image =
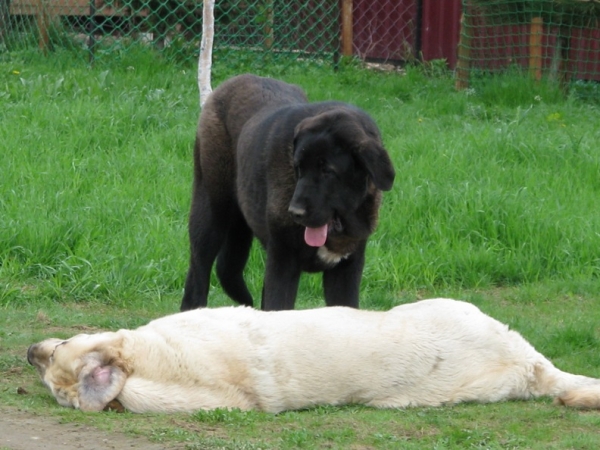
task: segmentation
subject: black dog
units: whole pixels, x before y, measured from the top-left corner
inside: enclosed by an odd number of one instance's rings
[[[323,271],[323,284],[326,304],[358,307],[359,286],[363,270],[366,241],[376,226],[382,191],[391,189],[395,174],[390,158],[382,145],[379,130],[371,118],[358,108],[339,102],[308,103],[304,92],[296,86],[251,75],[241,75],[225,82],[211,94],[202,111],[197,133],[194,154],[194,181],[189,227],[191,258],[181,310],[206,306],[212,265],[217,258],[217,275],[226,293],[238,303],[253,306],[253,301],[242,276],[255,235],[266,249],[266,270],[261,307],[266,310],[293,309],[301,272]]]

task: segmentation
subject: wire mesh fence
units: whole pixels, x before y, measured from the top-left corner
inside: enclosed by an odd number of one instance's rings
[[[404,62],[413,62],[418,56],[418,7],[419,1],[413,0],[353,0],[353,54],[362,59],[371,59],[383,61]]]
[[[289,55],[308,58],[336,58],[339,53],[364,59],[401,63],[415,61],[421,57],[421,3],[430,3],[431,10],[435,10],[434,0],[218,0],[215,5],[215,48],[217,52],[243,50],[253,52],[258,58],[266,54],[272,56]],[[196,58],[202,26],[202,0],[0,0],[0,49],[39,46],[45,50],[61,47],[72,49],[93,57],[127,50],[129,46],[141,43],[150,46],[178,59],[191,60]],[[453,4],[460,5],[461,0],[450,0]]]
[[[595,87],[600,79],[600,0],[464,0],[457,72],[458,86],[465,87],[473,75],[492,73],[514,69],[527,71],[536,81],[545,77],[555,80],[566,86],[593,82],[588,86]]]
[[[400,63],[415,62],[431,59],[445,59],[451,69],[456,68],[457,87],[466,87],[471,77],[514,69],[528,72],[537,80],[546,77],[568,85],[585,83],[586,88],[600,90],[600,0],[446,0],[441,3],[437,0],[216,0],[214,45],[216,57],[225,58],[235,51],[254,61],[294,62],[297,58],[335,60],[339,54]],[[0,0],[0,51],[38,46],[47,51],[56,48],[67,48],[92,58],[124,52],[133,46],[153,47],[170,59],[193,61],[197,59],[202,27],[202,0]],[[458,25],[461,8],[462,20]]]
[[[203,0],[0,0],[0,46],[8,50],[30,46],[38,46],[47,51],[59,46],[71,49],[93,58],[141,44],[155,47],[168,56],[184,60],[196,60],[202,27]],[[263,54],[318,58],[333,57],[339,49],[340,11],[338,0],[276,0],[217,0],[215,6],[215,49],[225,51],[242,50]]]

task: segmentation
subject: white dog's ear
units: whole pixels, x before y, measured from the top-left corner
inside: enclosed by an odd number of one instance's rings
[[[126,382],[127,376],[125,372],[117,366],[106,362],[106,358],[98,352],[92,352],[84,357],[83,366],[79,374],[79,383],[78,390],[79,408],[83,411],[102,411],[107,404],[118,396]]]

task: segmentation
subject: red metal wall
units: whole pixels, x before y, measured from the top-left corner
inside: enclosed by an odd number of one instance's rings
[[[511,26],[487,25],[484,18],[472,22],[472,36],[470,44],[470,68],[493,72],[503,70],[515,65],[526,70],[529,66],[529,37],[530,29],[529,25],[515,25]],[[564,71],[569,78],[600,81],[600,29],[594,28],[573,28],[570,32],[570,45],[564,67]],[[559,29],[554,26],[544,26],[541,43],[542,49],[542,68],[547,71],[556,63]]]
[[[410,61],[421,58],[426,61],[434,59],[446,59],[450,68],[456,68],[462,6],[462,0],[353,0],[353,52],[360,57],[386,61]],[[528,25],[515,25],[511,26],[488,24],[484,15],[473,12],[471,18],[470,67],[487,71],[502,70],[514,64],[527,69],[529,62],[529,39],[530,33]],[[580,79],[600,80],[600,28],[572,28],[570,46],[565,69],[570,76]],[[557,52],[557,27],[545,26],[542,37],[543,69],[550,68]]]
[[[462,9],[461,0],[422,0],[421,45],[422,58],[427,61],[434,59],[446,59],[451,68],[456,67],[457,55],[457,48],[459,40],[460,26],[460,17]]]
[[[568,60],[573,61],[567,69],[575,78],[580,79],[600,81],[600,28],[594,29],[584,29],[574,30],[572,36],[571,49]]]
[[[409,60],[415,57],[417,5],[417,1],[413,0],[353,0],[353,41],[354,53],[363,58],[386,60],[398,60],[402,61]]]
[[[461,8],[461,0],[353,0],[353,41],[355,54],[361,57],[381,60],[408,61],[423,57],[424,60],[439,59],[446,59],[451,67],[455,67],[459,32],[459,27]]]

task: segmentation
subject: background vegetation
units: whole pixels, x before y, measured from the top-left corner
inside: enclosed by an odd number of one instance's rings
[[[60,408],[41,385],[24,358],[28,344],[53,335],[66,337],[84,331],[138,326],[148,320],[178,310],[188,262],[187,223],[191,185],[191,151],[199,112],[195,66],[167,64],[145,48],[88,66],[60,49],[47,59],[28,51],[0,55],[0,403],[105,428],[147,434],[166,444],[183,441],[190,448],[451,448],[598,448],[598,413],[564,410],[545,401],[416,409],[405,411],[377,411],[359,407],[327,408],[276,415],[222,411],[172,416],[88,415]],[[398,71],[365,70],[353,62],[343,63],[338,72],[318,61],[279,65],[242,53],[222,58],[215,54],[214,85],[235,74],[249,72],[277,77],[303,86],[312,101],[338,99],[365,108],[378,122],[397,170],[396,186],[385,196],[379,228],[370,241],[361,296],[364,308],[383,309],[420,298],[442,295],[466,299],[523,333],[535,346],[565,370],[600,377],[599,330],[600,216],[597,211],[600,186],[600,134],[597,98],[579,99],[576,88],[566,94],[549,82],[534,83],[517,73],[473,80],[471,89],[457,93],[443,64],[429,64]],[[323,306],[319,275],[302,277],[298,308]],[[246,276],[256,302],[262,285],[263,251],[255,245]],[[209,299],[210,306],[231,305],[215,280]],[[16,395],[20,386],[30,395]]]

